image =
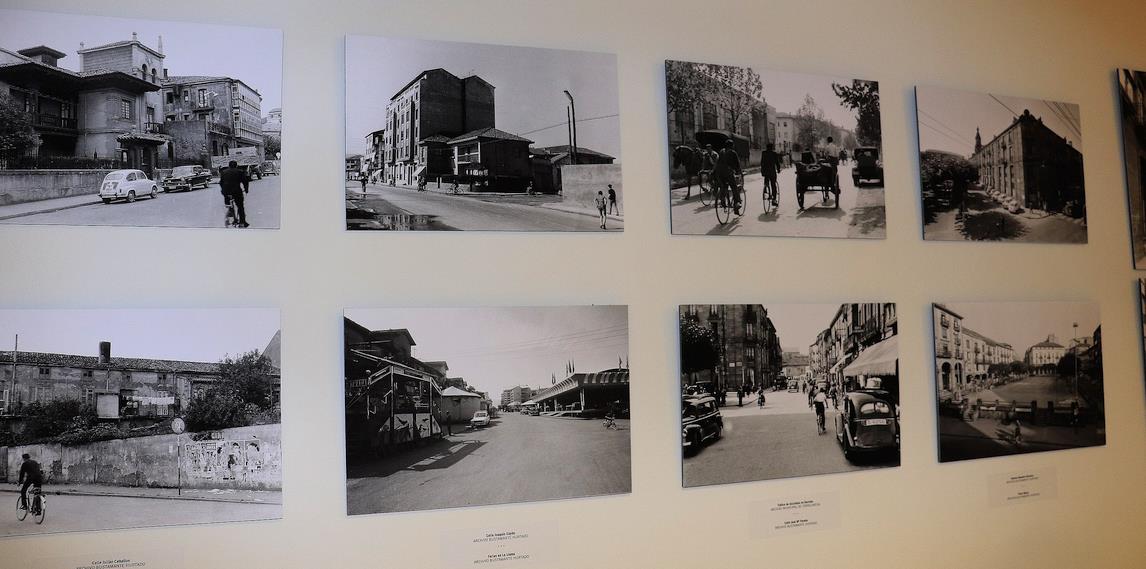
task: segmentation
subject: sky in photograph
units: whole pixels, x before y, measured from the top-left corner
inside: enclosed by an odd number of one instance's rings
[[[460,377],[478,390],[487,392],[491,399],[500,400],[501,391],[520,385],[549,388],[553,374],[558,382],[565,378],[566,362],[574,361],[578,373],[593,372],[616,368],[620,357],[628,364],[628,319],[626,306],[576,306],[572,307],[532,307],[357,309],[346,310],[346,317],[371,330],[406,328],[415,341],[414,356],[422,361],[446,361],[449,368],[448,377]]]
[[[0,47],[13,51],[43,45],[68,54],[57,62],[61,67],[79,72],[81,56],[76,53],[82,43],[88,48],[132,39],[132,32],[137,32],[139,40],[149,48],[158,50],[158,37],[163,37],[164,64],[171,76],[184,75],[224,76],[242,80],[262,95],[261,112],[265,116],[270,108],[281,108],[282,74],[282,34],[279,30],[209,24],[145,20],[13,10],[0,10]]]
[[[754,68],[760,75],[763,86],[762,95],[767,103],[781,113],[795,114],[804,103],[805,95],[811,95],[817,104],[823,111],[826,119],[838,126],[855,132],[856,126],[856,112],[842,105],[832,89],[833,82],[851,86],[854,79],[827,76],[776,71],[767,69]]]
[[[233,356],[253,350],[262,351],[280,327],[278,309],[186,309],[44,310],[21,309],[17,310],[0,310],[0,351],[11,351],[19,334],[19,350],[87,356],[99,356],[99,341],[111,341],[113,356],[207,362],[218,362],[227,355]]]
[[[346,41],[346,152],[361,154],[367,150],[366,135],[385,126],[385,109],[391,97],[423,71],[440,67],[459,77],[477,75],[495,86],[495,128],[532,140],[539,147],[569,144],[565,89],[573,95],[576,113],[578,145],[621,159],[618,79],[615,54],[363,36],[347,36]]]
[[[1079,106],[1075,104],[931,87],[916,87],[919,146],[921,150],[941,150],[968,157],[974,152],[976,128],[980,130],[983,145],[987,144],[1013,123],[1015,117],[1028,110],[1054,132],[1070,141],[1079,151],[1083,151]]]
[[[1091,337],[1099,322],[1099,310],[1097,302],[991,302],[987,303],[947,303],[946,307],[963,317],[962,325],[998,342],[1008,343],[1014,348],[1016,357],[1021,358],[1028,348],[1054,334],[1058,344],[1069,347],[1070,338],[1074,337],[1073,323],[1078,323],[1078,337]]]
[[[769,304],[764,305],[779,337],[780,343],[784,351],[795,351],[807,355],[809,351],[809,346],[814,343],[818,334],[828,327],[839,308],[841,304]]]

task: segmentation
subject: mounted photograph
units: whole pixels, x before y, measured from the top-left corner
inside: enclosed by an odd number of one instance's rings
[[[218,227],[278,229],[280,222],[280,184],[282,32],[270,29],[9,10],[0,10],[0,224],[23,224],[203,228]]]
[[[668,151],[671,158],[670,199],[672,233],[679,235],[731,235],[884,239],[886,225],[879,83],[875,81],[785,72],[756,68],[667,60],[665,66]]]
[[[682,305],[679,313],[682,468],[684,487],[690,487],[825,474],[900,466],[900,392],[896,306],[892,303],[851,304]]]
[[[615,54],[353,35],[346,37],[345,194],[347,230],[453,230],[558,232],[575,231],[624,231],[618,78]]]
[[[1098,305],[1091,302],[991,302],[932,304],[940,463],[944,462],[1105,445],[1106,440],[1100,319]]]
[[[1038,243],[1087,243],[1087,225],[1083,167],[1083,143],[1078,104],[922,86],[916,88],[920,185],[922,190],[923,232],[924,240],[1033,242]]]
[[[9,515],[0,517],[0,537],[76,531],[120,529],[277,519],[282,516],[279,313],[276,309],[104,309],[96,310],[0,310],[0,483],[0,499],[17,506]]]
[[[344,320],[345,350],[344,386],[345,400],[346,496],[348,515],[439,509],[631,493],[631,475],[628,319],[627,306],[567,306],[557,307],[423,308],[347,309]]]
[[[1121,109],[1121,122],[1125,176],[1130,214],[1133,259],[1135,269],[1146,270],[1146,201],[1143,194],[1146,189],[1146,72],[1120,68],[1117,72],[1117,79]]]

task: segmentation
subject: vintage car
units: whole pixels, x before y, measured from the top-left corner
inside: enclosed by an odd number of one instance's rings
[[[488,426],[490,423],[490,417],[488,411],[476,411],[470,421],[470,426],[474,428]]]
[[[798,382],[795,380],[789,380],[787,383],[787,392],[798,392],[799,390]]]
[[[836,158],[829,156],[817,156],[814,152],[806,150],[800,153],[800,157],[796,164],[796,186],[799,204],[803,208],[804,200],[804,194],[809,191],[822,191],[825,204],[830,194],[834,194],[834,208],[838,209],[840,190]]]
[[[845,457],[850,460],[863,453],[890,452],[898,453],[900,444],[899,423],[893,396],[887,391],[872,389],[863,389],[845,393],[835,421],[835,431],[837,440],[841,446]]]
[[[188,191],[193,190],[197,185],[206,188],[210,185],[212,178],[209,170],[197,165],[176,166],[172,171],[170,175],[163,179],[162,185],[164,192],[168,192],[184,190]]]
[[[852,171],[853,182],[855,187],[860,187],[863,181],[870,181],[876,185],[882,186],[884,182],[884,176],[882,162],[879,156],[879,149],[874,147],[860,147],[855,149],[853,153],[854,161],[854,165]]]
[[[137,197],[148,195],[154,199],[158,194],[158,185],[147,177],[145,173],[139,170],[127,169],[109,172],[104,178],[99,189],[99,195],[103,203],[107,204],[117,199],[123,199],[129,202],[134,202]]]
[[[263,176],[272,175],[279,175],[279,171],[277,163],[273,161],[265,161],[261,166],[261,171]]]
[[[685,456],[696,454],[704,443],[720,438],[723,428],[723,421],[715,399],[710,396],[683,396],[682,401],[682,446]]]

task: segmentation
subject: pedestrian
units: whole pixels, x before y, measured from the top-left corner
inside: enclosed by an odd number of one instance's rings
[[[250,227],[246,219],[244,203],[244,194],[249,192],[250,177],[245,170],[238,167],[237,161],[230,160],[227,168],[220,173],[219,185],[226,205],[234,204],[239,227]]]
[[[446,411],[445,418],[445,422],[447,430],[447,436],[452,436],[452,425],[451,423],[452,419],[450,411]]]
[[[743,402],[744,394],[744,389],[741,385],[738,389],[738,407],[742,406]]]
[[[617,203],[617,196],[612,184],[609,184],[607,193],[608,201],[608,213],[620,215],[619,207]]]
[[[1078,402],[1074,401],[1071,405],[1071,422],[1073,433],[1077,435],[1078,434],[1080,419],[1080,408]]]
[[[606,229],[606,199],[602,191],[598,191],[597,197],[595,198],[595,202],[600,218],[600,229]]]
[[[363,196],[365,197],[367,193],[367,187],[368,179],[366,175],[360,176],[360,180]]]
[[[1022,444],[1023,442],[1021,427],[1021,423],[1017,415],[1014,419],[1014,439],[1017,444]]]

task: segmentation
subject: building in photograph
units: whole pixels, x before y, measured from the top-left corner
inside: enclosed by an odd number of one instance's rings
[[[801,353],[792,351],[786,351],[782,353],[782,376],[789,379],[804,379],[809,375],[811,366],[810,357]]]
[[[878,377],[882,388],[898,394],[898,349],[896,309],[894,303],[842,304],[826,329],[817,336],[818,347],[809,349],[816,352],[819,366],[814,375],[815,382],[834,385],[838,388],[853,388],[869,385],[868,379]]]
[[[996,192],[1007,205],[1051,212],[1063,212],[1069,202],[1084,203],[1082,154],[1069,141],[1052,130],[1028,110],[1024,110],[1010,125],[984,145],[980,134],[976,134],[975,151],[971,158],[972,165],[978,170],[980,184],[989,192]]]
[[[359,154],[348,154],[345,158],[345,175],[347,180],[357,180],[361,175],[364,162],[363,156]]]
[[[269,110],[267,114],[262,121],[262,131],[264,135],[281,139],[282,133],[282,109],[277,107]]]
[[[534,393],[530,399],[542,410],[561,413],[563,415],[575,416],[587,413],[601,415],[612,405],[622,409],[629,409],[629,369],[614,368],[597,372],[587,373],[576,372],[550,387]]]
[[[1056,375],[1058,362],[1066,355],[1067,351],[1066,347],[1058,343],[1056,338],[1053,334],[1047,336],[1046,340],[1033,345],[1025,351],[1024,362],[1028,365],[1031,375]]]
[[[504,409],[511,409],[519,407],[523,403],[530,400],[537,391],[530,387],[524,385],[520,385],[503,391],[501,395],[501,407]]]
[[[776,329],[768,315],[767,309],[761,305],[688,305],[682,307],[683,313],[680,317],[690,319],[710,329],[719,346],[716,370],[696,372],[682,378],[683,388],[692,385],[702,385],[717,393],[777,385],[783,366],[782,351]]]
[[[563,167],[574,164],[611,164],[615,163],[615,158],[606,154],[581,146],[576,147],[576,157],[573,148],[569,145],[558,145],[549,147],[529,148],[532,167],[533,190],[538,193],[553,194],[562,192],[562,181],[561,172]]]
[[[385,141],[385,129],[379,129],[372,132],[367,135],[367,152],[363,157],[363,162],[362,167],[369,179],[373,183],[378,183],[382,181],[384,172]]]
[[[696,133],[703,131],[722,131],[744,137],[749,141],[748,157],[741,156],[742,164],[746,166],[758,164],[760,152],[768,142],[776,141],[778,137],[768,131],[769,118],[767,103],[763,95],[750,93],[736,86],[723,81],[708,70],[710,66],[683,62],[668,62],[668,65],[689,65],[709,86],[700,90],[701,94],[697,101],[686,108],[671,110],[668,114],[668,137],[669,153],[678,146],[697,146]],[[735,116],[725,101],[730,97],[742,101],[740,112]],[[784,115],[778,112],[777,117]]]
[[[1119,97],[1121,102],[1123,153],[1125,164],[1125,175],[1129,202],[1135,266],[1140,269],[1146,268],[1146,199],[1143,194],[1146,190],[1146,72],[1122,69],[1118,70]]]
[[[263,136],[263,118],[261,112],[261,96],[258,91],[239,79],[219,76],[169,76],[162,80],[164,131],[174,139],[170,158],[177,164],[195,163],[210,167],[211,157],[231,155],[233,150],[241,148],[255,148],[255,154],[262,156],[265,143]]]

